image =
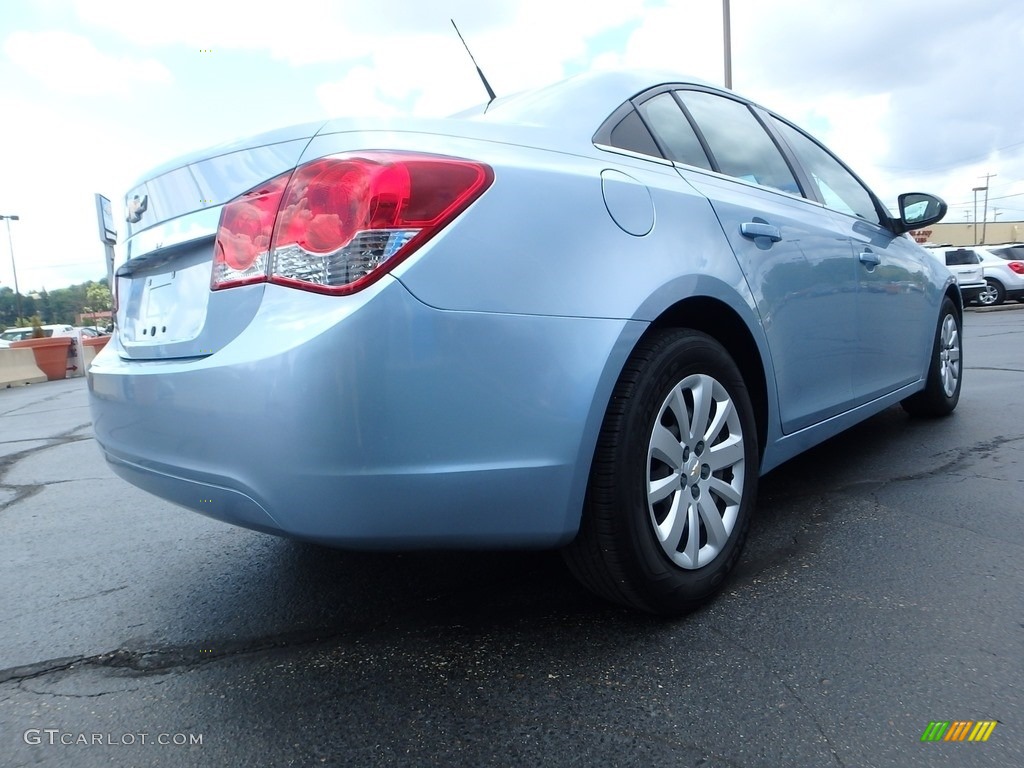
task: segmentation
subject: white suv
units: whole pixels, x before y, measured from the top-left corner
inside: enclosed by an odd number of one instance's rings
[[[979,299],[980,295],[987,289],[987,284],[984,278],[983,269],[981,265],[982,257],[970,249],[945,246],[930,246],[925,248],[944,263],[955,274],[965,304]]]
[[[998,305],[1008,298],[1024,302],[1024,245],[1011,244],[1006,245],[978,247],[974,249],[981,257],[986,287],[978,296],[978,302],[983,305]]]

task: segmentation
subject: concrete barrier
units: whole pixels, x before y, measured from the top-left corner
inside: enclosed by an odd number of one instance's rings
[[[21,386],[27,384],[46,382],[47,378],[36,365],[33,350],[25,348],[14,349],[8,348],[0,348],[0,387]]]
[[[86,373],[91,364],[96,355],[98,347],[93,345],[83,344],[82,347],[82,374]]]

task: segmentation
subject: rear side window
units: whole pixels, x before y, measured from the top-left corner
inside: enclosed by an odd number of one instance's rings
[[[786,161],[771,137],[746,105],[728,98],[700,91],[684,91],[678,93],[700,130],[721,173],[800,196],[801,191]]]
[[[610,136],[611,146],[651,156],[661,157],[661,153],[650,133],[636,112],[631,110],[611,131]]]
[[[975,251],[964,249],[946,251],[945,255],[945,259],[947,266],[955,266],[972,265],[980,263],[980,258]]]
[[[693,128],[673,96],[666,92],[644,102],[640,107],[643,117],[665,149],[669,159],[693,166],[711,170],[712,166]]]
[[[1024,260],[1024,246],[1008,246],[1006,247],[990,249],[993,254],[1005,260]]]

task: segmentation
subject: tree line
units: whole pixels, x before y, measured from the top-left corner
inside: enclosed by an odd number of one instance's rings
[[[109,310],[113,306],[107,278],[98,281],[90,281],[51,291],[44,290],[20,296],[21,316],[18,315],[18,297],[10,287],[0,287],[0,330],[31,325],[32,318],[38,317],[41,324],[64,324],[77,325],[77,318],[79,314]]]

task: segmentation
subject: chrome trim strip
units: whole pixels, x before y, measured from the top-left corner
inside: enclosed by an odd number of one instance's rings
[[[126,243],[126,259],[129,260],[150,254],[160,250],[180,245],[197,240],[214,236],[217,231],[222,206],[214,206],[192,212],[136,233]]]
[[[599,143],[594,143],[593,146],[600,150],[617,154],[633,158],[657,163],[662,165],[673,166],[672,162],[664,158],[649,155],[632,151]]]

